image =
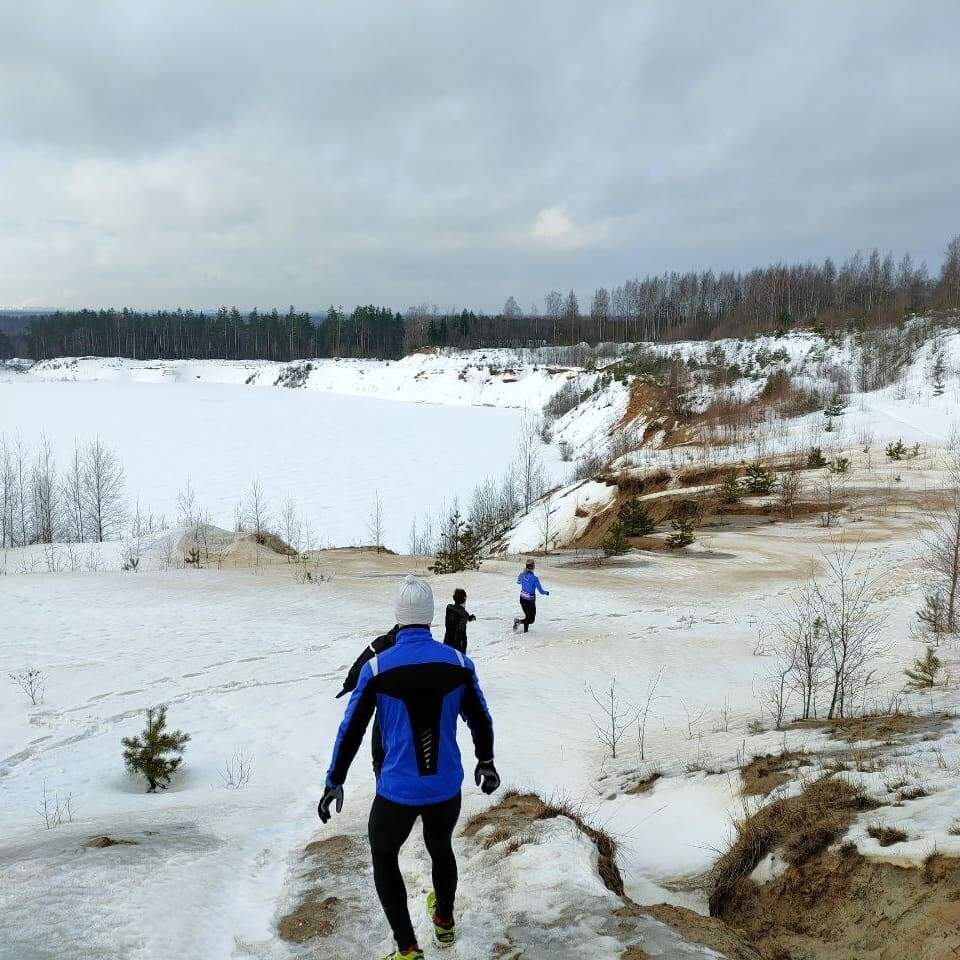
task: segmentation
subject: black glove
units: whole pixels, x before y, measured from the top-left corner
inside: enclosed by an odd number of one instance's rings
[[[476,616],[472,614],[471,613],[468,617],[468,622],[472,622],[476,620]]]
[[[333,785],[328,783],[325,788],[324,794],[318,805],[318,816],[324,824],[330,820],[331,816],[331,805],[336,801],[336,812],[341,813],[344,799],[344,794],[342,785]]]
[[[493,760],[478,762],[475,771],[475,783],[480,786],[483,793],[487,795],[493,794],[499,787],[501,782],[500,777],[496,770]]]

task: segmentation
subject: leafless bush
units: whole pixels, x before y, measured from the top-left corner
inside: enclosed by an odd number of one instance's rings
[[[639,712],[637,716],[639,757],[641,761],[645,761],[646,732],[647,722],[653,701],[664,672],[664,668],[661,664],[656,675],[648,685],[643,708]]]
[[[599,454],[592,452],[581,457],[575,462],[571,478],[573,482],[584,480],[591,479],[603,472],[606,462]]]
[[[74,817],[72,792],[62,796],[59,792],[55,792],[51,795],[48,791],[46,782],[44,779],[41,799],[36,809],[43,821],[46,829],[53,829],[65,823],[72,823]]]
[[[311,558],[304,554],[295,559],[295,580],[302,585],[315,585],[332,582],[333,574],[321,566],[318,558]]]
[[[246,786],[251,780],[253,768],[251,757],[241,749],[237,748],[231,758],[224,762],[224,766],[219,775],[222,786],[228,789],[240,789]]]
[[[800,472],[788,471],[781,474],[777,497],[779,505],[789,518],[793,519],[796,505],[802,496],[804,485]]]
[[[602,712],[600,720],[591,717],[597,732],[598,739],[607,749],[613,759],[617,759],[617,748],[624,735],[636,718],[637,714],[632,705],[622,700],[616,690],[616,677],[611,679],[609,689],[601,697],[590,687],[589,691],[592,698]]]
[[[19,687],[28,698],[33,706],[42,705],[45,692],[46,678],[40,668],[30,667],[19,672],[10,674],[9,679]]]
[[[695,739],[697,735],[695,728],[703,719],[706,713],[707,708],[703,706],[699,708],[692,708],[681,698],[680,703],[685,715],[686,721],[686,739],[691,740]]]

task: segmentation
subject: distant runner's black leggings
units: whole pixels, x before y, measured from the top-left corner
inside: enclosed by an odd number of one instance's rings
[[[536,604],[534,600],[530,600],[520,597],[520,604],[525,616],[519,622],[523,624],[524,632],[528,632],[529,626],[533,624],[536,618]]]
[[[443,918],[452,917],[458,877],[456,860],[452,848],[452,836],[460,814],[461,798],[460,793],[443,803],[420,806],[409,806],[395,803],[377,795],[371,809],[368,829],[371,848],[376,890],[399,949],[406,949],[418,942],[409,915],[406,891],[398,860],[400,850],[408,838],[418,817],[422,817],[424,842],[432,861],[432,875],[436,900],[436,913]]]

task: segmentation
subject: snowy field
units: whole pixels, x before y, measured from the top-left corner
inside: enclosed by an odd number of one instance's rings
[[[366,869],[333,878],[334,891],[356,915],[316,952],[300,952],[276,937],[275,922],[296,900],[300,852],[309,841],[344,833],[362,845],[373,784],[364,746],[348,781],[346,810],[323,829],[314,812],[343,702],[334,700],[342,674],[363,644],[391,623],[396,582],[414,561],[348,552],[331,556],[332,582],[309,587],[296,582],[288,568],[7,576],[0,579],[4,613],[3,674],[34,663],[49,676],[46,702],[34,709],[8,688],[0,707],[0,959],[127,960],[381,956],[390,945]],[[639,555],[597,570],[563,557],[543,561],[541,576],[551,593],[530,636],[513,635],[515,563],[489,560],[479,572],[432,579],[439,603],[461,583],[479,620],[470,627],[471,648],[497,724],[497,759],[505,784],[571,799],[617,836],[627,889],[639,902],[673,902],[704,909],[702,893],[681,892],[710,866],[741,803],[735,757],[742,744],[755,754],[783,747],[782,733],[747,736],[746,723],[758,715],[754,684],[769,664],[755,653],[757,631],[817,558],[827,533],[807,523],[704,536],[701,550],[687,556]],[[533,958],[582,956],[584,942],[598,960],[618,960],[623,945],[601,935],[599,912],[611,899],[594,873],[595,855],[555,822],[508,861],[458,840],[463,856],[460,958],[484,957],[508,928]],[[859,524],[868,556],[883,560],[889,645],[879,690],[900,686],[902,664],[918,647],[907,638],[919,592],[909,562],[914,550],[912,520],[879,516]],[[664,672],[647,733],[647,757],[665,772],[653,791],[633,796],[626,791],[645,770],[630,734],[618,763],[611,763],[595,737],[590,687],[601,692],[615,676],[625,696],[638,701],[662,665]],[[146,706],[169,703],[171,724],[192,734],[184,771],[167,794],[148,795],[122,771],[120,738],[140,731]],[[667,958],[709,955],[650,920],[643,948]],[[46,790],[71,795],[76,821],[47,832],[35,810]],[[422,843],[416,838],[403,855],[412,897],[421,898],[430,885]],[[253,779],[243,790],[224,789],[219,773],[238,749],[253,760]],[[136,843],[89,850],[84,841],[101,833]],[[470,785],[465,792],[465,818],[490,803]]]
[[[128,499],[140,499],[141,510],[176,521],[176,497],[189,476],[196,489],[199,507],[209,509],[212,523],[232,528],[235,508],[258,478],[276,515],[285,497],[292,496],[322,542],[335,545],[369,543],[368,519],[377,492],[383,501],[385,546],[405,550],[412,520],[435,515],[457,496],[465,507],[473,488],[487,476],[498,476],[515,455],[524,410],[510,407],[441,405],[310,390],[252,389],[240,384],[198,380],[195,371],[183,378],[134,379],[139,367],[123,365],[123,375],[104,379],[48,380],[33,374],[0,375],[0,434],[19,435],[34,449],[42,433],[51,439],[58,462],[65,465],[76,440],[85,441],[97,436],[116,450],[126,473]],[[562,471],[554,448],[544,447],[545,467],[558,475]],[[215,372],[224,365],[206,364],[206,370]]]

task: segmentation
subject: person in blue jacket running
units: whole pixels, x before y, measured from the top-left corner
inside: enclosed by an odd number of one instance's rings
[[[457,867],[451,840],[460,813],[463,767],[456,736],[458,717],[463,716],[470,729],[476,754],[475,781],[485,794],[492,794],[501,784],[494,763],[492,720],[472,661],[455,648],[435,641],[430,632],[435,603],[430,585],[409,575],[401,586],[396,605],[397,632],[395,645],[371,657],[361,670],[337,736],[318,813],[324,824],[331,818],[331,807],[342,810],[345,779],[375,710],[383,745],[383,760],[377,776],[376,795],[371,808],[368,827],[376,890],[399,949],[384,960],[423,960],[410,918],[404,882],[398,864],[398,856],[418,817],[422,820],[424,841],[432,862],[434,891],[428,899],[437,944],[446,946],[455,942],[454,906],[457,883]]]
[[[531,559],[526,562],[525,569],[516,579],[521,588],[520,597],[520,604],[524,614],[524,618],[515,618],[513,625],[514,632],[521,623],[526,634],[536,618],[536,596],[537,592],[548,597],[549,592],[543,588],[535,572],[535,562]]]

